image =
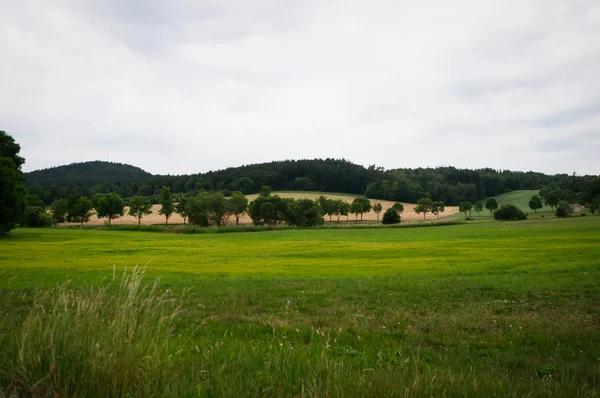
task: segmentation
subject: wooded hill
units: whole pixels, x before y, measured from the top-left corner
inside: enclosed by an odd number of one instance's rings
[[[247,194],[257,193],[264,184],[275,190],[338,192],[365,195],[370,198],[409,202],[414,202],[430,193],[433,200],[440,200],[450,206],[466,200],[475,202],[483,198],[521,189],[538,189],[547,186],[595,197],[600,193],[600,179],[596,176],[580,176],[564,174],[550,175],[541,173],[486,169],[473,170],[448,167],[385,170],[375,166],[364,167],[343,159],[312,159],[308,160],[289,160],[247,165],[192,175],[153,175],[131,165],[99,161],[78,163],[25,173],[26,186],[30,193],[39,195],[47,205],[57,198],[85,196],[115,192],[125,198],[138,195],[156,198],[163,186],[169,186],[173,193],[191,195],[203,190],[212,191],[223,191],[226,196],[235,190]]]

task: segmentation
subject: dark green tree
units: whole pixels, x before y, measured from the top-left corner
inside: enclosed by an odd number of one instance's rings
[[[80,222],[82,227],[84,222],[88,222],[92,214],[93,205],[91,200],[89,198],[81,196],[77,200],[69,210],[69,218],[76,222]]]
[[[141,219],[147,215],[152,214],[152,204],[148,198],[141,196],[136,196],[130,199],[129,208],[128,214],[137,218],[138,220],[138,225],[141,225]]]
[[[398,202],[397,202],[392,205],[392,209],[394,209],[399,215],[404,212],[404,207],[402,203]]]
[[[171,190],[168,186],[163,186],[161,190],[160,201],[161,209],[159,210],[159,214],[165,216],[165,224],[168,224],[168,220],[175,211],[173,199],[172,198]]]
[[[291,203],[288,216],[288,224],[300,227],[309,227],[323,225],[324,221],[321,208],[318,202],[308,199],[298,199]]]
[[[559,204],[560,200],[558,195],[557,192],[553,191],[549,193],[546,199],[546,205],[548,205],[550,206],[552,210]]]
[[[480,215],[480,213],[483,209],[484,205],[482,201],[477,201],[474,205],[473,209],[476,211],[478,216]]]
[[[66,215],[68,212],[68,199],[55,199],[50,206],[54,223],[62,223],[66,221]]]
[[[25,194],[24,181],[21,171],[21,167],[25,160],[18,155],[20,151],[20,147],[11,136],[0,130],[0,236],[13,229],[20,218],[23,210],[23,203],[22,199]]]
[[[557,204],[555,215],[558,217],[566,217],[573,213],[573,210],[570,203],[568,201],[562,200]]]
[[[510,221],[519,220],[523,220],[527,218],[527,214],[514,205],[510,204],[504,204],[494,211],[493,215],[496,220],[505,220]]]
[[[45,208],[45,205],[41,198],[37,195],[33,194],[25,194],[23,198],[24,206],[27,207],[36,207]]]
[[[529,208],[533,210],[535,212],[537,212],[537,209],[539,209],[543,208],[543,204],[539,196],[537,195],[533,195],[530,199],[528,203]]]
[[[594,215],[597,210],[598,206],[594,203],[587,203],[585,206],[589,211],[591,215]]]
[[[383,216],[382,221],[383,224],[397,224],[401,222],[401,218],[399,213],[393,208],[388,208],[390,209],[387,209]]]
[[[48,214],[45,211],[42,207],[36,206],[29,206],[25,208],[23,213],[23,217],[22,221],[23,225],[30,227],[43,227],[52,226],[53,222],[52,217]]]
[[[107,194],[106,194],[101,198],[99,200],[96,209],[97,214],[98,218],[108,218],[108,222],[110,226],[112,220],[123,216],[124,212],[124,207],[125,205],[124,200],[116,193],[112,192]]]
[[[463,201],[458,204],[459,210],[460,212],[464,212],[465,214],[465,219],[468,219],[469,216],[472,208],[473,206],[471,202],[469,201]]]
[[[486,201],[485,205],[486,209],[488,209],[490,212],[492,216],[494,211],[494,210],[498,209],[498,204],[495,198],[490,198]]]
[[[244,194],[240,190],[232,193],[231,197],[228,199],[229,203],[229,213],[234,216],[236,221],[236,225],[239,225],[239,220],[241,215],[242,215],[247,211],[248,207],[248,200]]]

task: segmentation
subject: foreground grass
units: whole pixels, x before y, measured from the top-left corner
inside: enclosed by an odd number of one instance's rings
[[[276,231],[257,234],[179,235],[83,230],[16,230],[12,237],[0,243],[2,315],[0,323],[0,393],[24,395],[109,396],[261,395],[282,396],[413,396],[438,395],[599,396],[600,375],[600,245],[600,216],[573,219],[463,225],[437,228],[353,230]],[[138,273],[125,279],[119,277],[124,267],[145,263],[152,257],[143,283]],[[113,281],[112,263],[116,265],[118,277]],[[70,286],[58,285],[68,275]],[[162,283],[153,288],[159,275]]]

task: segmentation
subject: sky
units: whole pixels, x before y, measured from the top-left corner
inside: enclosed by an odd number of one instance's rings
[[[0,127],[21,144],[25,171],[90,160],[107,160],[135,165],[155,174],[188,174],[274,160],[341,157],[364,166],[375,164],[386,168],[452,166],[463,168],[490,168],[555,173],[600,174],[600,2],[596,0],[454,0],[392,1],[188,0],[0,0]]]

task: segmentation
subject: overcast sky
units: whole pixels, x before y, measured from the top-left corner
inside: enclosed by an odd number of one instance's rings
[[[335,157],[388,168],[451,165],[458,167],[528,170],[556,173],[598,174],[600,170],[600,0],[588,0],[342,1],[312,0],[171,0],[0,0],[0,127],[21,143],[25,171],[88,160],[109,160],[136,165],[152,173],[184,174],[271,160]]]

